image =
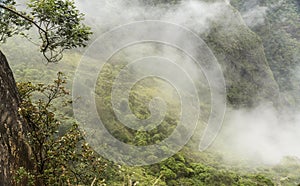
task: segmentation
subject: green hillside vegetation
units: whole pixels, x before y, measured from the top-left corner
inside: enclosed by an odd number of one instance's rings
[[[188,147],[182,151],[162,162],[151,166],[133,167],[115,164],[104,159],[97,155],[84,141],[76,123],[71,117],[62,111],[67,112],[68,108],[55,110],[59,102],[68,107],[68,101],[61,102],[68,95],[68,91],[63,88],[65,81],[61,73],[52,85],[25,83],[19,83],[19,90],[22,96],[23,103],[21,110],[23,116],[31,123],[28,125],[33,127],[29,137],[31,146],[36,153],[36,164],[39,168],[39,172],[32,172],[28,173],[21,168],[16,179],[19,180],[28,177],[32,179],[36,176],[44,180],[45,183],[52,185],[60,185],[66,183],[81,185],[81,184],[88,185],[92,183],[99,185],[132,185],[133,182],[137,182],[141,185],[254,185],[274,185],[271,180],[262,174],[258,173],[238,173],[223,165],[219,162],[214,154],[202,154],[196,151],[192,156]],[[137,145],[146,145],[152,142],[151,140],[160,140],[165,134],[155,133],[153,137],[149,134],[145,134],[138,131],[134,132],[125,129],[123,130],[117,125],[112,125],[107,128],[121,140],[127,142]],[[140,100],[133,98],[137,106],[133,105],[139,117],[145,117],[144,109],[140,108],[143,102]],[[169,120],[175,119],[170,116],[166,118],[166,124],[159,128],[159,131],[172,130]],[[113,117],[107,114],[107,119],[110,123],[114,123]],[[142,92],[138,92],[139,96],[150,96]],[[38,100],[32,97],[36,97],[40,95]],[[55,95],[55,97],[48,96]],[[51,138],[44,138],[48,136]]]
[[[266,58],[281,92],[284,104],[291,106],[297,106],[299,102],[299,98],[297,93],[299,90],[298,86],[294,83],[300,77],[296,76],[299,64],[300,43],[299,30],[300,28],[299,1],[295,0],[279,1],[270,1],[258,1],[256,6],[267,7],[266,13],[264,17],[264,24],[253,25],[249,25],[254,32],[258,34],[262,41],[264,48]],[[234,0],[230,3],[243,13],[248,9],[245,6],[247,1],[239,0]]]
[[[240,160],[233,164],[225,161],[220,154],[211,149],[205,152],[193,151],[199,142],[199,138],[205,126],[210,109],[210,102],[205,102],[200,104],[203,114],[199,120],[199,126],[191,140],[184,149],[173,156],[160,163],[148,166],[134,167],[116,164],[101,157],[84,141],[84,134],[79,132],[79,127],[73,116],[70,93],[75,70],[82,56],[82,51],[75,50],[65,53],[63,60],[57,64],[43,64],[32,44],[21,38],[14,38],[0,48],[9,56],[7,56],[19,86],[19,90],[22,96],[22,115],[39,126],[29,137],[33,151],[37,151],[36,166],[40,166],[38,172],[29,173],[21,169],[16,179],[39,177],[50,185],[135,185],[176,185],[223,186],[233,185],[250,186],[295,185],[300,184],[300,160],[294,157],[286,157],[277,165],[268,165],[252,166]],[[224,8],[230,10],[230,26],[222,21],[213,23],[210,32],[203,34],[203,38],[213,51],[223,68],[226,80],[227,90],[227,100],[230,108],[251,108],[261,101],[273,102],[279,109],[288,106],[297,107],[299,103],[299,88],[294,84],[295,72],[298,68],[300,44],[300,11],[296,1],[289,0],[283,1],[276,7],[274,1],[259,1],[259,5],[270,7],[266,14],[266,24],[249,28],[242,19],[240,12],[244,12],[246,0],[232,0],[230,6]],[[117,62],[105,65],[98,77],[95,96],[98,112],[101,116],[106,127],[114,137],[126,143],[141,146],[158,143],[170,135],[179,122],[180,112],[180,100],[174,88],[157,78],[147,78],[141,81],[132,88],[129,98],[130,102],[130,108],[137,118],[146,120],[150,115],[148,104],[151,99],[159,95],[166,103],[167,108],[166,115],[161,125],[148,132],[130,129],[118,122],[111,104],[111,89],[114,79],[123,66],[122,62]],[[49,105],[47,100],[54,90],[59,92]],[[203,93],[207,92],[206,85],[201,84]],[[57,80],[57,72],[63,70],[59,75]],[[42,139],[44,146],[39,146]],[[129,72],[128,81],[132,78]],[[58,89],[54,88],[59,84]]]

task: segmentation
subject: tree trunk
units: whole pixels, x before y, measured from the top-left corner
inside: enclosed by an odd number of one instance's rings
[[[24,119],[20,116],[18,112],[20,101],[20,99],[16,85],[13,75],[5,56],[0,50],[0,186],[7,186],[16,185],[13,178],[14,178],[16,172],[20,167],[24,167],[26,170],[30,170],[32,167],[32,161],[30,158],[31,151],[29,145],[26,143],[25,134],[27,132],[26,123]],[[27,179],[23,179],[18,185],[26,185]]]

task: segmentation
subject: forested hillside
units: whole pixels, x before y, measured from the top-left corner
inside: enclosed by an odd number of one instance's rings
[[[297,106],[299,100],[297,92],[299,87],[296,82],[297,82],[299,77],[297,72],[299,64],[299,53],[300,49],[299,44],[299,28],[300,24],[299,7],[299,1],[294,1],[290,0],[288,1],[256,1],[252,2],[240,1],[231,1],[232,5],[236,7],[241,13],[246,23],[253,31],[259,35],[263,43],[266,58],[276,81],[279,87],[284,104],[288,104],[291,106]]]
[[[225,1],[221,0],[169,1],[165,0],[149,1],[140,0],[132,1],[104,1],[90,2],[83,0],[76,0],[72,8],[76,7],[85,14],[84,24],[92,28],[93,33],[85,48],[63,51],[63,59],[57,63],[49,63],[36,43],[39,39],[33,30],[12,37],[0,45],[0,50],[4,53],[11,68],[18,88],[19,108],[11,113],[11,117],[21,117],[28,124],[25,133],[34,166],[22,165],[14,174],[14,180],[16,184],[25,182],[29,185],[167,185],[300,185],[300,154],[297,139],[300,135],[299,125],[300,83],[300,2],[296,0],[256,0],[252,1],[238,0]],[[215,57],[223,73],[226,86],[226,111],[223,126],[216,140],[204,151],[199,151],[200,140],[208,124],[213,104],[211,100],[214,95],[207,75],[179,49],[165,43],[135,43],[120,49],[103,61],[101,43],[98,48],[91,48],[112,29],[131,21],[159,20],[183,26],[202,39]],[[133,60],[156,56],[164,58],[174,59],[174,63],[190,73],[189,78],[194,82],[200,101],[187,107],[191,111],[185,116],[192,118],[199,114],[193,134],[185,146],[173,155],[153,164],[147,164],[170,152],[169,146],[165,145],[159,153],[150,151],[135,154],[134,160],[139,167],[126,164],[126,154],[117,162],[105,157],[118,153],[132,154],[136,147],[144,147],[162,143],[176,130],[181,121],[183,98],[194,101],[191,88],[184,78],[177,74],[170,67],[145,65],[135,67],[129,65]],[[91,102],[95,104],[95,109],[109,134],[122,143],[129,144],[131,148],[123,149],[108,143],[98,143],[99,138],[105,142],[104,132],[91,127],[90,123],[98,121],[98,116],[90,117]],[[152,129],[147,131],[145,126],[134,123],[128,110],[132,112],[139,121],[148,119],[162,108],[166,108],[159,125],[153,122],[148,127]],[[179,83],[179,88],[173,86],[171,82],[159,77],[151,76],[144,78],[153,69],[165,71]],[[73,88],[79,86],[84,95],[93,95],[93,101],[72,96]],[[187,127],[181,127],[178,139],[185,139],[191,129]],[[118,97],[134,82],[128,97],[129,103],[123,98]],[[15,7],[24,11],[25,4],[21,2]],[[79,103],[85,106],[80,111],[73,106]],[[172,33],[180,42],[185,43],[179,34]],[[50,10],[41,5],[36,11]],[[129,113],[122,119],[117,115],[121,113]],[[53,4],[59,9],[58,1],[50,0]],[[122,82],[114,83],[122,73]],[[98,76],[94,83],[91,76],[96,73]],[[80,78],[82,84],[71,84]],[[278,149],[289,143],[287,150]],[[198,106],[202,114],[193,112]],[[123,121],[129,121],[131,127],[124,125]],[[83,62],[86,69],[78,69]],[[80,33],[75,37],[80,44]],[[101,72],[95,72],[101,63]],[[83,77],[76,77],[77,73],[86,75]],[[118,87],[118,92],[113,92],[114,87]],[[167,32],[162,38],[172,34]],[[136,82],[136,77],[144,77]],[[113,42],[108,48],[115,47]],[[125,33],[122,37],[130,37]],[[1,97],[1,102],[6,101]],[[163,104],[158,100],[164,100]]]

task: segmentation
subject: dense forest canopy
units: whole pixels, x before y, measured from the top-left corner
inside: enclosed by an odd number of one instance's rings
[[[300,184],[300,154],[297,142],[300,136],[299,117],[299,98],[300,22],[300,5],[298,0],[257,0],[253,1],[239,0],[196,0],[192,1],[174,0],[164,0],[150,1],[140,0],[128,1],[118,0],[88,1],[84,0],[68,1],[57,0],[41,1],[32,0],[26,1],[0,0],[0,49],[5,55],[0,55],[1,141],[1,178],[7,178],[3,185],[196,185],[295,185]],[[105,61],[101,59],[104,49],[96,42],[102,39],[109,30],[132,21],[158,20],[183,26],[201,38],[210,49],[221,67],[226,83],[226,100],[227,108],[223,126],[216,140],[209,149],[203,152],[199,152],[199,142],[207,126],[212,106],[212,96],[209,81],[201,69],[184,52],[164,43],[138,43],[122,48]],[[146,151],[142,154],[136,154],[136,162],[144,166],[132,166],[106,159],[100,152],[116,153],[125,152],[132,149],[108,148],[104,145],[95,147],[101,131],[86,127],[81,121],[96,122],[98,116],[89,117],[90,110],[73,111],[72,102],[83,104],[88,108],[94,101],[96,110],[108,132],[119,141],[133,146],[144,147],[163,142],[174,132],[180,123],[182,98],[195,99],[190,93],[190,85],[181,79],[181,74],[172,74],[171,67],[147,64],[140,66],[129,66],[131,62],[147,56],[156,56],[172,59],[174,63],[187,71],[199,94],[200,117],[197,126],[187,144],[178,152],[163,161],[150,165],[144,165],[145,157],[155,160],[162,155]],[[169,70],[180,86],[180,91],[169,82],[161,78],[151,76],[138,80],[130,89],[128,100],[113,97],[113,87],[118,87],[120,95],[136,78],[154,70]],[[156,111],[165,108],[160,125],[152,124],[150,131],[133,122],[134,129],[127,126],[118,117],[118,113],[127,113],[129,109],[138,120],[147,120]],[[80,91],[85,94],[89,94],[92,87],[94,97],[92,102],[78,97],[72,98],[73,81],[79,66],[84,62],[84,76],[80,76]],[[14,144],[18,153],[4,156],[7,145],[5,139],[15,139],[8,136],[2,126],[18,123],[11,131],[22,133]],[[185,44],[186,40],[182,35],[167,32],[163,37],[171,36]],[[95,84],[90,78],[99,64],[102,65]],[[180,134],[182,138],[187,136],[189,128],[180,128]],[[122,74],[122,84],[114,82]],[[128,113],[123,120],[133,121]],[[5,117],[8,106],[10,109],[10,117]],[[115,108],[113,104],[115,98],[120,107]],[[196,115],[191,111],[188,115],[190,119]],[[5,157],[11,157],[8,163],[4,164]],[[123,33],[122,38],[128,38],[130,34]],[[8,167],[12,168],[11,174],[6,174]],[[118,41],[118,38],[109,38],[109,41]],[[7,97],[7,89],[13,98]],[[139,29],[132,31],[139,34]],[[84,49],[74,48],[88,46]],[[29,152],[22,155],[20,151]]]

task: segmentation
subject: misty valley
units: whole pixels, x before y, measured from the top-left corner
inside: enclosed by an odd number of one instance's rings
[[[141,0],[51,0],[47,1],[29,0],[0,0],[0,186],[21,185],[103,185],[137,186],[141,185],[226,186],[236,185],[247,186],[289,186],[300,185],[300,0],[157,0],[153,1]]]

